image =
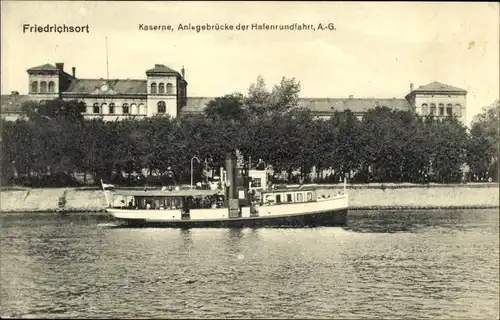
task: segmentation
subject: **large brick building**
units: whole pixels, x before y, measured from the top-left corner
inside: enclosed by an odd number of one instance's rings
[[[102,118],[110,121],[133,117],[139,118],[163,115],[177,116],[201,113],[207,104],[214,97],[187,97],[187,84],[183,67],[180,73],[162,64],[156,64],[153,68],[146,71],[146,79],[77,79],[75,67],[70,74],[65,71],[63,62],[54,65],[46,64],[28,69],[28,95],[20,95],[16,92],[1,97],[2,119],[13,120],[22,117],[21,106],[25,101],[31,100],[40,101],[58,98],[83,101],[86,106],[85,118]],[[359,119],[370,109],[381,105],[396,110],[412,111],[422,116],[445,117],[453,113],[465,123],[466,101],[467,91],[437,82],[431,83],[414,89],[412,84],[406,98],[359,98],[351,96],[347,98],[300,98],[300,105],[311,110],[316,117],[327,118],[337,111],[351,110]]]

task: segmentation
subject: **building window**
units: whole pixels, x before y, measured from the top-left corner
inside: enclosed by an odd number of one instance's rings
[[[130,113],[133,114],[137,114],[139,113],[137,109],[137,105],[134,103],[133,102],[130,106]]]
[[[93,108],[93,113],[95,114],[99,114],[100,112],[100,107],[98,103],[94,103]]]
[[[307,192],[307,201],[312,201],[312,192]]]
[[[44,81],[42,81],[40,85],[40,92],[42,93],[46,93],[47,91],[47,83]]]
[[[158,109],[157,113],[162,114],[166,113],[166,105],[164,101],[159,101],[157,107],[158,105]]]
[[[439,104],[439,116],[443,116],[444,114],[444,104]]]
[[[455,104],[455,111],[457,116],[460,117],[461,117],[461,105],[459,104]]]
[[[261,188],[262,186],[262,179],[260,178],[253,178],[252,187],[255,188]]]
[[[429,111],[428,109],[428,105],[424,103],[423,105],[422,103],[422,115],[423,115],[427,116]]]
[[[432,116],[436,115],[436,106],[433,102],[430,106],[430,115]]]
[[[173,85],[170,83],[169,82],[166,86],[166,93],[169,95],[173,94]]]
[[[82,102],[82,108],[83,112],[82,110],[83,113],[87,113],[88,109],[87,111],[87,104],[84,102]]]
[[[303,202],[303,194],[301,193],[296,193],[296,201],[299,202]]]
[[[453,114],[453,109],[452,104],[448,104],[446,108],[446,113],[449,117],[450,116]]]
[[[53,93],[55,92],[55,83],[52,81],[50,81],[48,85],[48,92]]]
[[[109,114],[114,114],[115,112],[115,105],[114,103],[110,103],[109,106]]]
[[[157,87],[156,83],[152,83],[151,86],[151,94],[156,94],[157,92]]]
[[[138,114],[145,114],[147,113],[145,109],[144,104],[139,104],[138,107]]]
[[[37,83],[36,81],[32,83],[31,88],[32,93],[37,93],[38,91],[38,81]]]
[[[165,94],[165,85],[162,83],[160,83],[158,87],[159,94]]]
[[[129,114],[129,107],[127,103],[124,103],[122,107],[122,110],[123,114]]]
[[[102,103],[101,106],[101,113],[105,114],[105,112],[106,114],[108,110],[106,110],[107,104],[108,103]]]

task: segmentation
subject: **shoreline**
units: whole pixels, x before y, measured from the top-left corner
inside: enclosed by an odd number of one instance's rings
[[[499,189],[499,183],[471,183],[467,184],[389,184],[347,185],[347,191],[349,195],[349,210],[355,211],[366,210],[398,210],[402,211],[419,210],[460,209],[493,209],[500,208]],[[107,204],[103,191],[98,188],[26,188],[12,187],[8,189],[4,188],[0,193],[1,198],[0,205],[0,213],[20,214],[25,213],[52,214],[85,214],[108,215],[105,211]],[[307,186],[325,187],[339,189],[343,189],[343,184],[308,184]],[[60,199],[65,203],[64,207],[59,208]],[[290,188],[297,187],[299,185],[286,185]]]

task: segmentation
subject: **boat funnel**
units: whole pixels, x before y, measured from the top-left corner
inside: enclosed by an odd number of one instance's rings
[[[236,193],[237,188],[236,183],[236,158],[233,152],[227,152],[226,155],[226,180],[227,192],[228,214],[228,218],[239,218],[240,216],[239,200]]]

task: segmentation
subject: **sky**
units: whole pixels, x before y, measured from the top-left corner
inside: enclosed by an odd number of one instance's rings
[[[403,98],[409,91],[410,82],[416,87],[437,81],[467,90],[467,122],[484,107],[499,99],[500,77],[499,3],[379,2],[181,2],[155,1],[150,2],[20,1],[1,1],[1,91],[4,95],[16,90],[25,95],[28,89],[27,68],[48,63],[64,62],[67,72],[74,66],[78,78],[106,78],[106,55],[110,78],[146,79],[145,71],[157,64],[164,64],[179,71],[184,65],[188,84],[188,96],[216,97],[234,92],[246,93],[250,84],[261,74],[270,90],[283,77],[294,78],[301,83],[301,97],[356,97]],[[317,30],[303,31],[256,30],[196,31],[178,30],[178,24],[221,25],[284,24],[312,24]],[[38,25],[89,25],[89,33],[23,33],[23,24]],[[174,31],[142,31],[140,25],[171,25]],[[323,26],[333,23],[336,30],[318,30],[320,22]]]

